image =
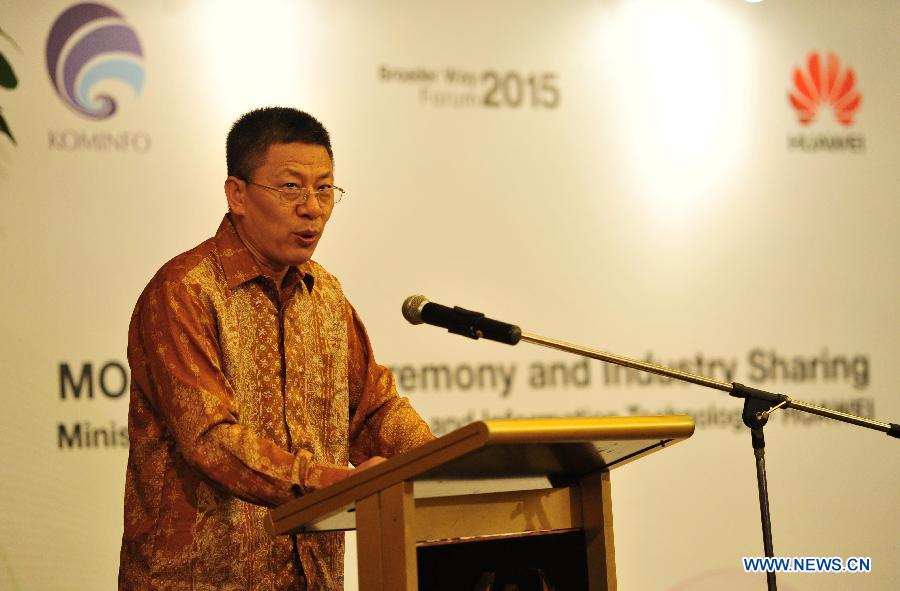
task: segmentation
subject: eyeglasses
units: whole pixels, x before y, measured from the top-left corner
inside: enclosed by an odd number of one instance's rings
[[[306,187],[302,187],[296,186],[284,188],[279,188],[249,181],[245,181],[248,185],[253,185],[272,190],[278,193],[284,206],[295,206],[302,205],[307,202],[311,193],[315,193],[320,206],[325,207],[341,202],[345,192],[342,188],[331,185],[325,185],[313,191]]]

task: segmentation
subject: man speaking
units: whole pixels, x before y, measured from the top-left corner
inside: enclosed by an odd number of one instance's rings
[[[396,391],[392,373],[376,363],[363,324],[346,299],[336,278],[310,259],[344,190],[335,185],[332,147],[326,129],[312,116],[290,108],[265,108],[246,113],[233,126],[226,141],[227,178],[224,185],[229,208],[214,237],[163,265],[138,300],[129,330],[128,357],[132,378],[129,412],[130,448],[125,487],[124,531],[119,570],[119,589],[216,590],[343,589],[343,533],[269,537],[262,526],[266,509],[340,480],[357,470],[424,443],[433,437],[424,421]]]

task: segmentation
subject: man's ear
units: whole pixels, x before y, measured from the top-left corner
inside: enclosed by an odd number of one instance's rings
[[[246,182],[234,176],[228,176],[224,184],[224,188],[229,208],[231,212],[237,215],[244,215],[247,195],[247,187]]]

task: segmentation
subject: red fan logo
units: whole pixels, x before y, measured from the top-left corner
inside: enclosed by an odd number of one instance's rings
[[[818,109],[823,105],[830,105],[838,122],[847,126],[851,125],[853,117],[861,102],[861,95],[855,90],[856,76],[851,68],[842,68],[839,60],[836,55],[829,53],[823,69],[819,53],[813,52],[808,56],[806,72],[800,67],[795,68],[793,75],[794,90],[789,96],[791,104],[797,112],[800,123],[806,126],[815,119]]]

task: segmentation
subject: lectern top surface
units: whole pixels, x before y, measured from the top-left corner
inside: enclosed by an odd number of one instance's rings
[[[540,488],[563,485],[572,479],[603,470],[610,470],[692,436],[695,422],[688,415],[664,416],[588,417],[575,418],[492,420],[473,423],[331,486],[299,498],[271,511],[266,523],[271,533],[280,534],[320,528],[315,523],[352,508],[354,502],[401,481],[414,481],[416,497],[442,496]]]

